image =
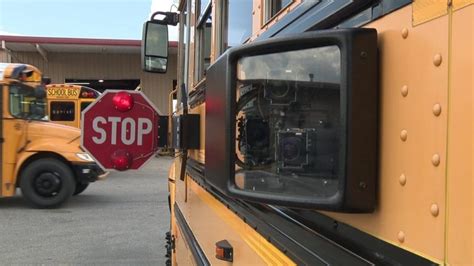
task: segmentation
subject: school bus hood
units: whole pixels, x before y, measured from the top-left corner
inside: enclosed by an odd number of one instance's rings
[[[80,129],[74,127],[66,126],[49,122],[32,121],[28,125],[28,140],[32,142],[39,141],[46,141],[53,145],[61,144],[62,145],[72,145],[74,150],[79,150],[79,144],[81,132]]]

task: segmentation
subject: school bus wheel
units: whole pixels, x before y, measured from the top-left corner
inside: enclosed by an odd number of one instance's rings
[[[77,184],[76,182],[76,187],[74,192],[73,195],[76,196],[74,195],[79,195],[81,193],[86,190],[86,189],[89,185],[88,181],[87,183],[82,183],[78,182]]]
[[[51,208],[56,207],[64,203],[72,196],[76,188],[76,184],[73,173],[69,166],[59,160],[51,158],[44,158],[32,162],[26,166],[21,175],[20,186],[23,196],[31,205],[40,208]]]

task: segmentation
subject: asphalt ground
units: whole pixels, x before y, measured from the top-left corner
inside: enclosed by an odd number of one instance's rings
[[[37,264],[54,265],[61,264],[84,265],[165,265],[165,232],[169,230],[169,218],[167,176],[171,157],[152,158],[141,171],[112,172],[105,181],[92,183],[82,194],[72,197],[67,204],[57,209],[32,209],[21,197],[21,193],[12,198],[0,198],[0,265],[20,264],[25,265]]]

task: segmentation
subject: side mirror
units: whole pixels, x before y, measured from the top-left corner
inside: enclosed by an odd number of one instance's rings
[[[44,99],[46,96],[46,90],[44,86],[39,86],[37,87],[36,87],[35,91],[35,95],[36,99]]]
[[[51,84],[51,78],[49,77],[43,76],[42,79],[41,83],[44,85],[48,85]]]
[[[145,72],[162,73],[166,73],[167,69],[168,57],[168,29],[167,24],[164,24],[164,22],[156,20],[146,21],[143,28],[142,44],[141,48],[142,68]]]
[[[229,49],[208,69],[206,95],[206,151],[205,174],[206,181],[228,196],[246,200],[293,207],[344,212],[371,212],[375,209],[376,197],[378,115],[377,70],[377,32],[373,29],[346,29],[340,30],[317,31],[252,43]]]

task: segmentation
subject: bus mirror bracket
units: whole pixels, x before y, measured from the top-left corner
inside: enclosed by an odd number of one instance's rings
[[[168,25],[176,26],[179,22],[179,14],[175,12],[165,12],[160,11],[153,13],[150,18],[150,21],[157,21],[163,24]],[[155,19],[155,16],[157,16],[160,15],[162,16],[161,19]]]

